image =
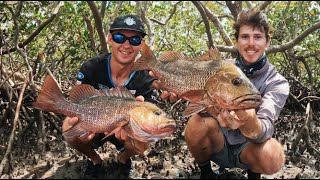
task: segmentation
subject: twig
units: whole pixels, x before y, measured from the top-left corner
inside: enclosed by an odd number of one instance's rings
[[[7,163],[9,157],[11,152],[12,146],[14,139],[16,129],[18,121],[20,109],[24,93],[25,90],[27,86],[29,80],[26,78],[23,85],[22,89],[20,93],[15,113],[15,117],[14,118],[12,130],[9,140],[7,149],[5,154],[1,162],[0,167],[0,174],[2,174],[4,168]],[[28,75],[27,77],[29,77]]]
[[[304,140],[305,141],[307,150],[309,153],[317,158],[320,158],[320,155],[319,151],[315,150],[315,148],[313,148],[310,140],[309,127],[312,120],[313,115],[312,110],[312,109],[310,106],[310,102],[308,102],[306,109],[306,115],[305,120],[303,126],[301,130],[292,144],[292,149],[294,153],[297,150],[300,139]]]

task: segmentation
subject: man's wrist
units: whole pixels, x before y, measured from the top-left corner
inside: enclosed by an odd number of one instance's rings
[[[261,129],[262,129],[261,125],[261,121],[257,118],[253,119],[252,121],[248,122],[243,125],[239,127],[240,132],[247,138],[252,139],[257,139],[261,133]]]

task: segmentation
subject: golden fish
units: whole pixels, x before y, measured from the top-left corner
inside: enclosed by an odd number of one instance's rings
[[[254,108],[261,103],[261,97],[260,93],[240,69],[235,65],[229,61],[223,59],[217,49],[211,49],[203,55],[196,57],[188,57],[178,52],[172,51],[166,52],[160,55],[157,59],[146,43],[142,41],[141,57],[137,59],[134,65],[134,70],[144,70],[142,69],[152,70],[156,78],[161,81],[161,89],[176,93],[181,98],[190,102],[185,111],[184,112],[184,116],[188,116],[208,108],[217,113],[221,109],[234,110]]]
[[[89,85],[85,84],[75,85],[71,91],[69,97],[69,101],[64,97],[62,92],[54,78],[48,75],[45,80],[42,88],[35,102],[32,104],[34,108],[46,111],[62,114],[66,116],[79,118],[79,123],[63,133],[65,138],[78,137],[88,133],[89,131],[97,133],[106,132],[111,135],[122,128],[126,130],[129,137],[136,139],[143,142],[153,142],[171,135],[175,131],[176,125],[175,121],[171,118],[167,116],[165,112],[155,105],[149,102],[140,102],[136,101],[133,95],[126,88],[122,87],[100,91]]]

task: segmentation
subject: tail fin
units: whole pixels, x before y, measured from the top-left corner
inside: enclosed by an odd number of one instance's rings
[[[138,58],[135,62],[133,68],[133,70],[151,70],[150,66],[151,67],[152,67],[151,65],[156,63],[156,58],[153,52],[145,42],[146,41],[142,41],[141,44],[141,57]]]
[[[32,106],[37,109],[45,111],[49,111],[53,112],[60,113],[59,110],[61,108],[62,102],[66,103],[66,100],[63,95],[63,94],[58,85],[58,84],[54,78],[50,75],[48,75],[45,80],[43,84],[42,88],[35,102],[32,103]]]

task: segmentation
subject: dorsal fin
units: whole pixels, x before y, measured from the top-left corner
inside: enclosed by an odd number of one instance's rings
[[[135,98],[133,94],[125,87],[119,86],[121,87],[116,87],[111,89],[107,89],[107,88],[99,90],[103,95],[113,97],[119,97],[133,99]]]
[[[141,56],[137,59],[135,61],[133,66],[133,70],[137,71],[140,70],[150,70],[157,61],[153,51],[150,48],[146,43],[144,40],[141,43]]]
[[[187,58],[184,54],[174,51],[168,51],[163,53],[157,58],[157,59],[162,62],[166,62],[175,61],[179,59],[186,60],[188,60],[188,56]]]
[[[221,54],[217,48],[212,48],[212,47],[208,50],[210,51],[208,51],[202,55],[194,58],[194,60],[204,61],[219,60],[221,59]]]
[[[69,100],[74,103],[78,103],[84,99],[86,99],[86,98],[98,95],[102,95],[102,93],[100,92],[92,86],[87,84],[78,84],[80,85],[75,85],[72,89],[69,96]]]

